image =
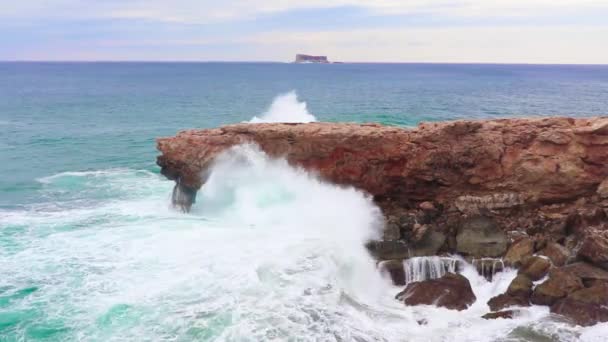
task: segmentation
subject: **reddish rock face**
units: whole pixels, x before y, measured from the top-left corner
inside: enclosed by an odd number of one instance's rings
[[[608,285],[604,283],[600,283],[589,288],[582,289],[572,293],[567,298],[557,301],[551,308],[551,312],[565,316],[569,318],[579,325],[586,326],[608,321]]]
[[[290,163],[317,172],[322,177],[334,183],[351,185],[368,192],[376,197],[420,202],[449,203],[463,212],[472,213],[488,210],[500,210],[532,203],[550,204],[575,199],[580,196],[595,194],[601,182],[608,177],[608,118],[581,119],[559,118],[538,119],[509,119],[486,121],[459,121],[443,123],[423,123],[413,130],[370,124],[313,123],[303,124],[239,124],[213,129],[182,131],[177,136],[157,139],[157,148],[162,152],[157,161],[164,176],[179,182],[181,188],[195,191],[204,184],[204,175],[217,155],[231,146],[244,143],[255,143],[270,156],[287,158]]]
[[[418,282],[414,282],[407,285],[405,289],[396,296],[397,299],[402,301],[407,305],[434,305],[456,310],[463,310],[475,302],[476,298],[472,290],[469,282],[467,278],[461,275],[452,273],[448,273],[440,278]]]
[[[549,269],[551,266],[551,262],[548,258],[539,256],[529,256],[523,260],[521,267],[519,270],[519,274],[523,274],[529,277],[532,281],[536,281],[541,279],[547,274]]]
[[[551,242],[546,245],[538,254],[548,257],[552,261],[553,266],[560,267],[566,264],[570,255],[570,251],[565,247],[557,243]]]
[[[584,285],[580,277],[579,277],[573,272],[566,271],[562,269],[553,269],[549,275],[549,279],[534,288],[531,298],[531,303],[539,305],[552,305],[558,300],[565,297],[570,293],[582,289]]]
[[[534,241],[527,237],[525,237],[511,245],[506,254],[504,259],[507,264],[508,265],[516,267],[520,266],[523,260],[527,257],[531,256],[534,252]]]
[[[589,232],[584,240],[582,245],[578,252],[578,256],[579,256],[605,269],[608,269],[608,231],[593,230]]]

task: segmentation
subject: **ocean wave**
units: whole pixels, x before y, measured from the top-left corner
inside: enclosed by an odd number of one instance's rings
[[[317,121],[316,117],[308,111],[306,102],[299,101],[295,91],[290,91],[290,92],[276,96],[271,105],[260,117],[255,116],[248,122],[253,123],[270,123],[274,122],[297,123],[305,123]]]

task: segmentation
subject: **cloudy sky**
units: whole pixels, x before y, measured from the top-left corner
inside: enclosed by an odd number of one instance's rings
[[[584,63],[608,64],[608,0],[276,0],[29,0],[7,1],[0,3],[0,60],[85,60],[256,61],[290,61],[296,53],[323,54],[340,61],[410,62]]]

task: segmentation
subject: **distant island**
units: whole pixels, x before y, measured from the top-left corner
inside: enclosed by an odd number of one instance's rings
[[[313,63],[324,64],[328,64],[330,63],[327,57],[328,56],[317,56],[301,54],[297,54],[294,63]]]

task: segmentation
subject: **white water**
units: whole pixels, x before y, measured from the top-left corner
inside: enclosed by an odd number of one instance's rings
[[[260,117],[255,116],[248,122],[253,123],[269,123],[274,122],[297,123],[305,123],[317,121],[316,117],[312,114],[308,112],[306,102],[299,101],[295,91],[291,91],[287,93],[279,95],[275,98],[270,106]]]
[[[415,257],[404,260],[405,281],[407,285],[411,282],[416,282],[431,279],[436,279],[441,277],[448,272],[455,273],[458,271],[457,267],[460,260],[456,258],[451,258],[435,256],[429,257]]]
[[[31,314],[36,317],[16,328],[15,336],[27,336],[29,329],[39,325],[63,327],[54,340],[119,341],[130,340],[303,341],[603,341],[608,324],[587,328],[575,327],[550,319],[547,307],[523,308],[520,316],[512,320],[484,320],[479,317],[488,312],[486,300],[504,291],[515,275],[514,271],[500,272],[491,283],[478,275],[474,267],[466,264],[462,272],[471,282],[477,301],[467,310],[461,312],[427,306],[405,307],[393,298],[402,288],[390,285],[390,280],[382,278],[362,246],[365,240],[378,234],[378,209],[361,192],[320,182],[314,176],[288,166],[285,161],[269,159],[254,147],[241,145],[220,158],[190,214],[182,214],[168,208],[172,184],[149,172],[128,170],[65,173],[42,179],[42,196],[62,199],[61,204],[51,203],[21,210],[0,213],[3,241],[10,238],[12,249],[0,248],[0,288],[35,286],[39,289],[24,299],[16,300],[0,310]],[[429,323],[419,325],[422,318]]]

